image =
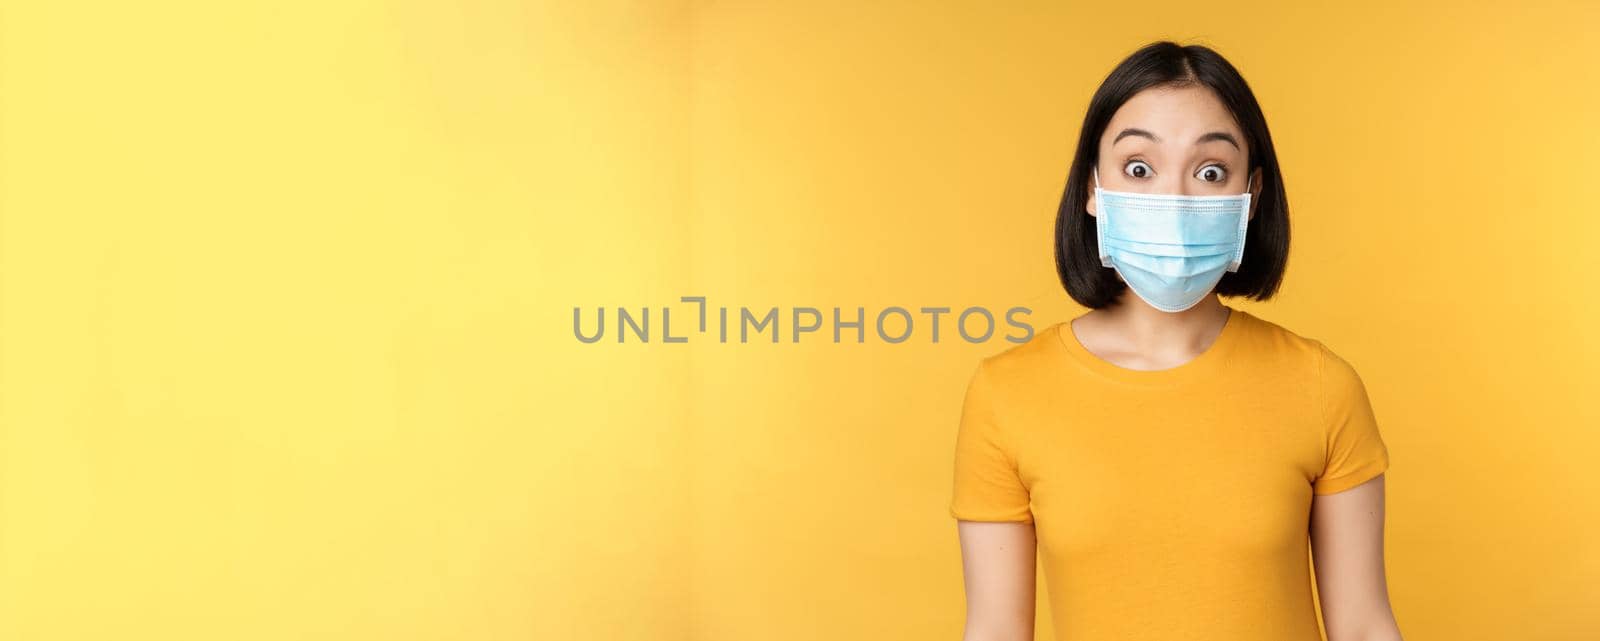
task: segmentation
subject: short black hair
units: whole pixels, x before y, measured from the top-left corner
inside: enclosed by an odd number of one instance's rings
[[[1110,268],[1101,266],[1098,254],[1096,218],[1086,212],[1092,171],[1098,158],[1100,139],[1116,111],[1134,95],[1148,88],[1162,86],[1205,86],[1213,91],[1238,122],[1246,138],[1249,161],[1247,177],[1258,167],[1262,170],[1261,190],[1247,231],[1244,251],[1238,271],[1225,273],[1214,290],[1218,295],[1270,300],[1281,283],[1287,260],[1290,235],[1287,198],[1266,120],[1250,88],[1234,66],[1214,50],[1200,45],[1182,46],[1166,40],[1145,45],[1118,64],[1104,80],[1089,103],[1058,212],[1055,229],[1055,256],[1059,280],[1071,298],[1089,308],[1098,309],[1112,305],[1127,287]]]

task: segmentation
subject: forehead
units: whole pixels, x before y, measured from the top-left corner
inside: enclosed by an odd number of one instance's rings
[[[1204,86],[1192,85],[1178,87],[1166,86],[1149,88],[1135,94],[1116,111],[1102,135],[1101,144],[1108,145],[1116,134],[1126,128],[1132,127],[1149,131],[1162,140],[1165,146],[1181,141],[1185,147],[1200,135],[1212,131],[1231,132],[1242,139],[1242,133],[1231,113],[1212,90]]]

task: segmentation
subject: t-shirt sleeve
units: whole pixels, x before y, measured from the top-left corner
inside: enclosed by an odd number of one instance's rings
[[[1321,393],[1320,407],[1324,426],[1325,460],[1323,472],[1313,481],[1313,494],[1331,494],[1355,487],[1385,472],[1389,463],[1388,451],[1380,433],[1368,395],[1361,379],[1351,364],[1319,343],[1321,354],[1320,376]]]
[[[953,491],[948,513],[958,520],[1033,523],[1029,491],[1020,477],[1015,459],[996,411],[998,401],[992,378],[986,362],[980,364],[969,381],[962,407],[955,448]]]

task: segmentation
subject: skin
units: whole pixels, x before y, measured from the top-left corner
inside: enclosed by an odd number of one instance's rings
[[[1229,111],[1209,88],[1191,86],[1150,88],[1135,95],[1116,112],[1099,141],[1098,178],[1103,189],[1131,192],[1198,195],[1239,194],[1247,189],[1248,143]],[[1314,495],[1308,527],[1321,607],[1329,641],[1396,641],[1402,639],[1389,603],[1383,553],[1385,478],[1381,475],[1361,485],[1331,495]],[[968,608],[963,641],[1032,641],[1034,632],[1036,545],[1034,524],[958,521]],[[1069,323],[1072,331],[1090,352],[1114,365],[1137,370],[1160,370],[1179,366],[1202,354],[1220,334],[1229,313],[1214,293],[1189,309],[1175,313],[1160,311],[1126,290],[1111,307],[1086,312]],[[1248,177],[1252,220],[1260,194],[1261,170]],[[1092,192],[1086,204],[1086,215],[1097,215]],[[1216,136],[1202,140],[1209,132],[1224,132],[1238,145]],[[1150,134],[1124,134],[1130,128]]]

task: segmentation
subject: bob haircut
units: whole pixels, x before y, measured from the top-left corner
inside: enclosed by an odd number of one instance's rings
[[[1086,212],[1092,171],[1098,159],[1099,143],[1115,112],[1134,95],[1148,88],[1164,86],[1201,86],[1210,88],[1236,119],[1245,137],[1249,165],[1246,176],[1261,167],[1262,178],[1253,219],[1249,222],[1239,271],[1224,273],[1214,291],[1221,296],[1244,296],[1257,300],[1271,299],[1281,283],[1287,260],[1290,235],[1287,200],[1280,170],[1265,118],[1250,88],[1235,68],[1215,50],[1199,45],[1182,46],[1167,40],[1146,45],[1122,61],[1104,80],[1089,103],[1055,224],[1055,254],[1058,276],[1068,295],[1083,306],[1095,309],[1111,306],[1127,287],[1112,269],[1101,265],[1098,255],[1096,218]]]

